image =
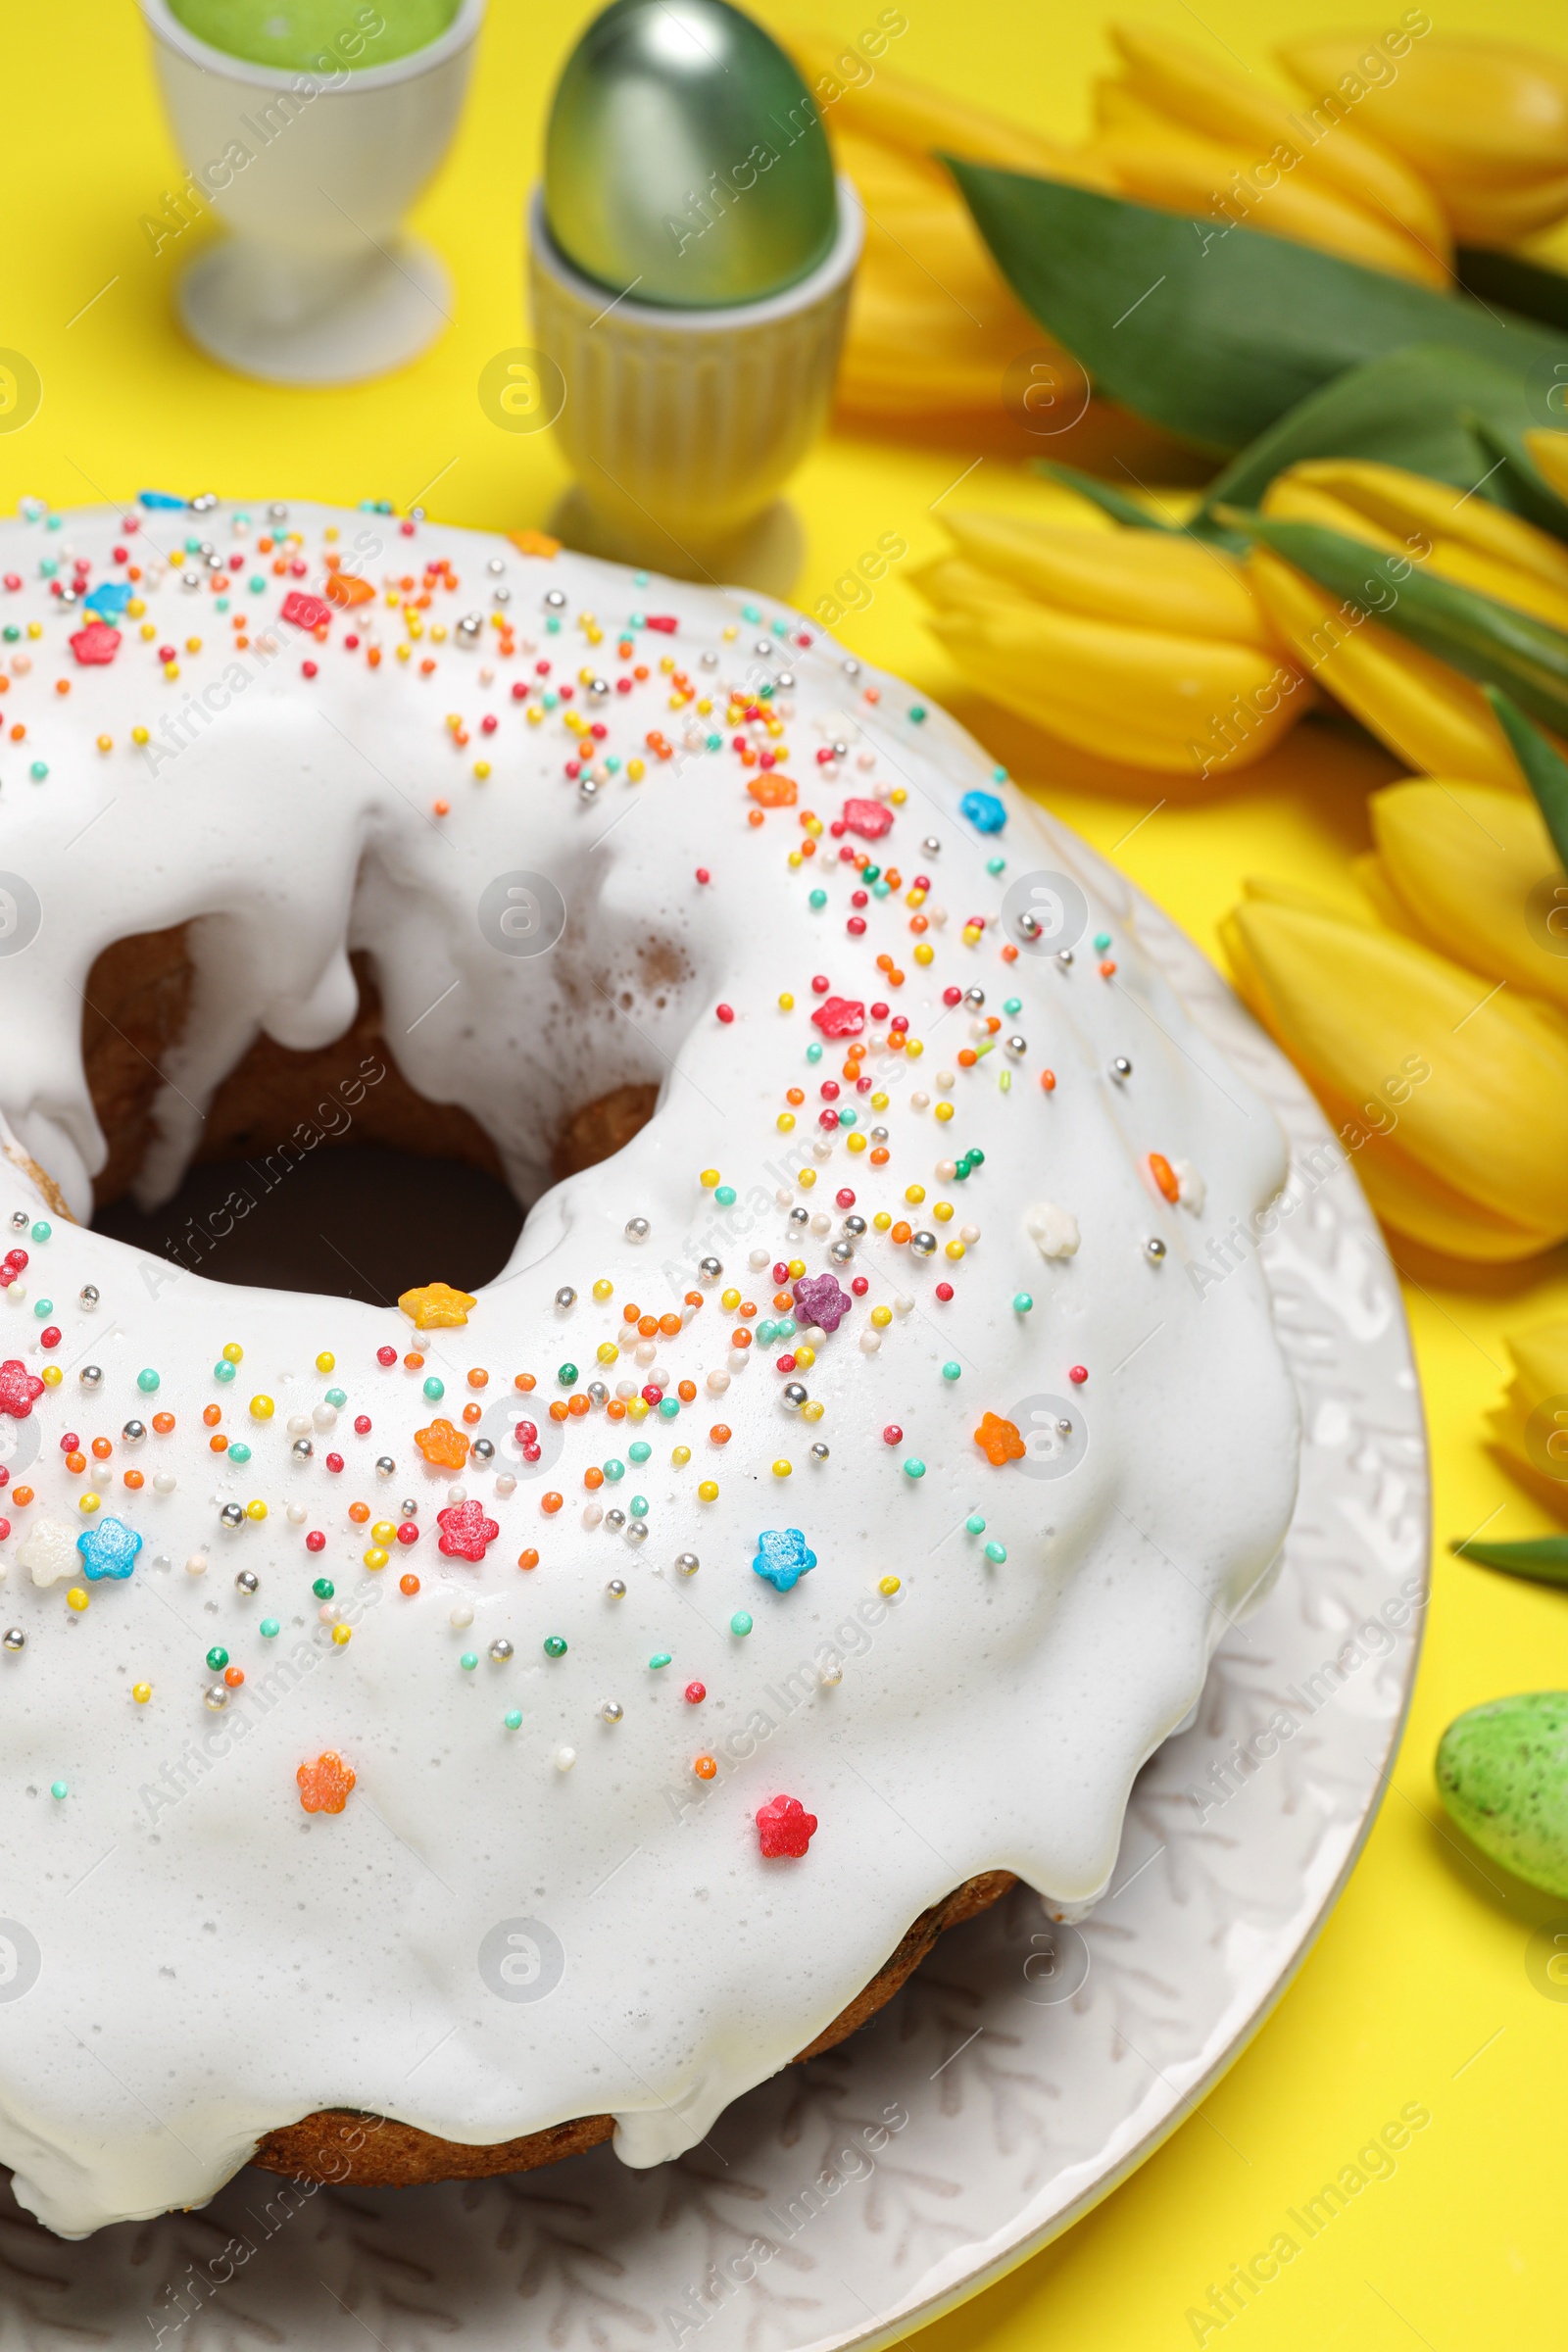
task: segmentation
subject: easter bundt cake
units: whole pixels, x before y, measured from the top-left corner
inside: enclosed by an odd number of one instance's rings
[[[1095,859],[1027,804],[957,727],[776,604],[382,513],[146,495],[131,511],[27,512],[0,527],[0,1552],[1,2152],[24,2202],[62,2233],[203,2200],[247,2160],[314,2178],[417,2180],[536,2164],[606,2138],[635,2167],[692,2148],[738,2094],[869,2016],[949,1925],[1021,1878],[1058,1916],[1082,1914],[1108,1885],[1133,1776],[1195,1706],[1216,1638],[1276,1563],[1296,1496],[1298,1405],[1253,1252],[1227,1246],[1282,1185],[1285,1146],[1271,1114],[1159,975]],[[371,1301],[225,1280],[224,1247],[255,1201],[316,1152],[370,1141],[491,1168],[530,1210],[500,1276],[459,1289],[450,1223],[409,1232],[405,1287]],[[243,1158],[247,1182],[151,1254],[90,1226],[116,1196],[167,1202],[193,1161]]]

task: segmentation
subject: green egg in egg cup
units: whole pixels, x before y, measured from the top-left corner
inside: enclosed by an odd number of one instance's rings
[[[177,313],[191,338],[212,357],[244,375],[293,385],[347,383],[380,375],[415,359],[450,321],[454,297],[447,268],[431,249],[403,231],[403,218],[445,157],[462,110],[485,0],[141,0],[165,103],[193,187],[227,233],[197,251],[176,284]]]
[[[587,29],[562,74],[549,124],[545,176],[529,205],[528,235],[534,337],[559,370],[562,395],[554,427],[578,479],[553,519],[560,536],[585,551],[682,576],[729,580],[786,594],[798,572],[804,542],[796,514],[778,493],[826,421],[864,224],[849,180],[836,178],[816,108],[793,64],[762,28],[723,0],[616,0]]]

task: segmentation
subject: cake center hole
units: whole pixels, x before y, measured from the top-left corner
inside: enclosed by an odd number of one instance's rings
[[[89,1089],[110,1153],[95,1180],[94,1227],[188,1272],[231,1284],[334,1295],[389,1306],[409,1288],[437,1279],[471,1292],[502,1273],[518,1237],[525,1209],[508,1186],[493,1140],[466,1110],[426,1101],[405,1079],[384,1036],[374,973],[358,957],[359,1010],[343,1035],[318,1051],[297,1052],[259,1037],[205,1102],[190,1161],[172,1193],[156,1159],[161,1102],[191,1106],[181,1048],[194,1014],[191,964],[182,928],[128,937],[99,956],[89,976],[83,1019],[83,1052]],[[653,1113],[658,1090],[651,1081],[622,1084],[572,1108],[537,1153],[559,1180],[599,1162],[623,1147]]]

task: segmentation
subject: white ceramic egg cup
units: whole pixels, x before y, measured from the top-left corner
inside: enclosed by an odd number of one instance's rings
[[[446,155],[462,109],[485,0],[462,0],[451,27],[435,42],[384,66],[300,73],[231,57],[188,33],[165,0],[141,0],[166,106],[192,180],[231,233],[199,253],[178,283],[176,306],[187,332],[207,354],[243,374],[285,385],[359,382],[416,359],[451,320],[454,288],[440,257],[401,229],[402,219]]]
[[[549,232],[542,187],[528,207],[528,242],[534,333],[564,378],[565,400],[554,427],[579,479],[552,519],[560,536],[584,552],[688,578],[732,582],[787,595],[799,568],[804,543],[798,519],[777,494],[826,421],[863,229],[862,210],[851,181],[839,176],[839,229],[827,258],[800,283],[755,304],[680,311],[609,294],[566,262]]]

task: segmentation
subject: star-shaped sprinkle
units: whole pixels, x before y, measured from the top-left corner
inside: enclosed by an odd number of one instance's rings
[[[143,1542],[142,1536],[117,1517],[111,1516],[96,1521],[76,1537],[75,1548],[81,1556],[84,1572],[89,1582],[104,1579],[123,1580],[130,1576]]]
[[[809,1840],[818,1828],[817,1816],[807,1812],[799,1799],[788,1794],[780,1794],[759,1808],[756,1817],[762,1855],[769,1857],[801,1858],[806,1855]]]
[[[442,1282],[435,1282],[410,1291],[400,1296],[399,1306],[419,1330],[456,1328],[466,1324],[468,1311],[477,1303],[476,1298]]]
[[[69,641],[76,662],[83,666],[107,665],[113,662],[121,646],[121,632],[106,621],[94,620],[74,634]]]
[[[808,1548],[802,1531],[791,1528],[777,1531],[763,1531],[759,1538],[759,1549],[753,1561],[754,1571],[781,1592],[791,1591],[802,1576],[814,1568],[817,1562],[815,1553]]]
[[[447,1419],[438,1417],[428,1427],[416,1431],[415,1443],[427,1462],[438,1467],[463,1469],[469,1451],[469,1440]]]
[[[865,1004],[861,1002],[829,995],[811,1016],[812,1021],[827,1038],[858,1036],[863,1031],[865,1020]]]
[[[43,1589],[76,1572],[77,1562],[74,1532],[70,1524],[45,1515],[31,1525],[17,1554],[18,1565],[29,1571],[34,1585]]]
[[[987,1410],[980,1425],[974,1432],[974,1440],[994,1466],[1004,1466],[1009,1460],[1025,1458],[1027,1450],[1017,1426],[1009,1420]]]
[[[484,1559],[487,1545],[500,1536],[499,1524],[484,1513],[483,1507],[476,1499],[447,1506],[437,1514],[437,1522],[442,1531],[438,1544],[440,1553],[476,1562]]]
[[[798,1313],[806,1321],[829,1333],[834,1332],[853,1303],[852,1295],[843,1290],[831,1271],[818,1275],[800,1278],[793,1284],[793,1294]]]
[[[19,1359],[6,1359],[0,1366],[0,1410],[20,1420],[29,1416],[35,1399],[43,1393],[45,1384]]]
[[[336,1751],[322,1751],[314,1762],[300,1765],[296,1776],[302,1808],[309,1813],[342,1814],[348,1796],[356,1785],[356,1775]]]

